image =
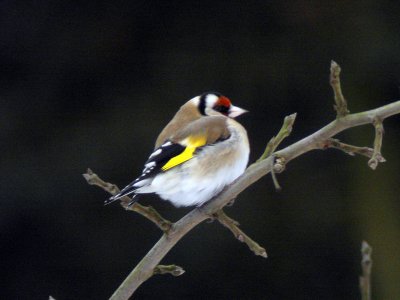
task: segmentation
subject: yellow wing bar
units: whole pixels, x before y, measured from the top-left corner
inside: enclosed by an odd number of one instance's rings
[[[170,159],[161,169],[164,171],[168,170],[185,162],[191,159],[195,155],[193,155],[196,149],[197,148],[202,146],[205,145],[207,140],[205,136],[199,135],[195,136],[190,136],[181,142],[181,144],[186,145],[186,147],[184,151],[178,155]]]

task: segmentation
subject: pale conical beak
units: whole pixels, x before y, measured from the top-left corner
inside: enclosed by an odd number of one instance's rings
[[[231,118],[235,118],[247,112],[248,112],[248,111],[239,107],[235,106],[232,105],[229,110],[228,115]]]

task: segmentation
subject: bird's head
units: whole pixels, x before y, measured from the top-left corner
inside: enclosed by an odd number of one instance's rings
[[[208,92],[192,99],[197,107],[199,111],[203,115],[212,115],[216,112],[220,113],[231,118],[235,118],[249,111],[233,105],[230,100],[230,99],[217,92]]]

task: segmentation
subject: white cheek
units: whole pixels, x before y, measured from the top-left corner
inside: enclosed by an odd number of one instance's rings
[[[211,108],[207,107],[206,106],[205,113],[208,116],[218,116],[222,115],[222,114],[218,112]]]
[[[205,100],[206,104],[206,108],[210,108],[214,107],[217,102],[219,98],[218,96],[212,94],[208,94],[210,95],[207,95]]]

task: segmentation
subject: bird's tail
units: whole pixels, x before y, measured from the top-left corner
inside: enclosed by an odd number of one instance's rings
[[[134,194],[131,200],[128,205],[129,206],[133,205],[138,199],[135,197],[137,196],[135,193],[136,188],[130,185],[129,185],[126,187],[121,191],[117,194],[110,197],[109,199],[105,200],[104,205],[107,205],[125,196],[130,196],[128,195]]]

